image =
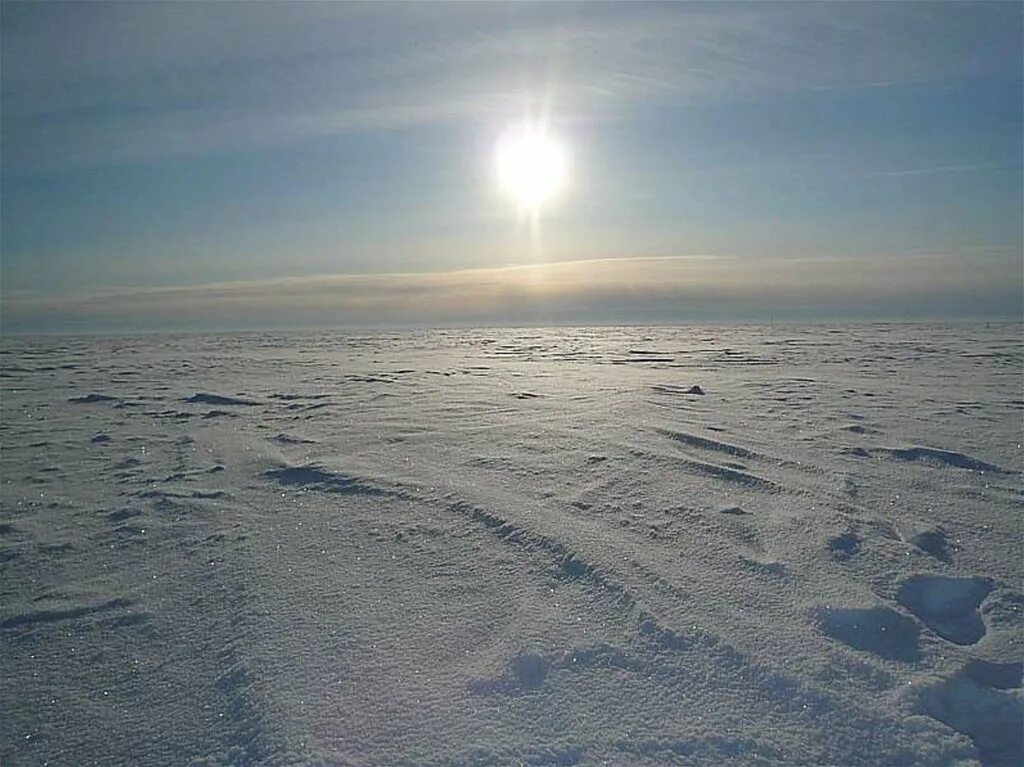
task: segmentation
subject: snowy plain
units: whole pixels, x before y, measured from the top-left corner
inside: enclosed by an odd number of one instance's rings
[[[0,765],[367,765],[1020,765],[1021,761],[1024,546],[1022,513],[1022,327],[1018,323],[585,328],[3,338],[0,360],[0,654]]]

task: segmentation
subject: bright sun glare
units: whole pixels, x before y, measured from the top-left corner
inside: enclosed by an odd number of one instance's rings
[[[498,179],[503,191],[519,204],[521,208],[535,215],[541,206],[555,198],[565,187],[567,180],[567,162],[563,145],[549,133],[544,125],[535,123],[525,123],[507,129],[498,142],[496,153],[496,160]]]

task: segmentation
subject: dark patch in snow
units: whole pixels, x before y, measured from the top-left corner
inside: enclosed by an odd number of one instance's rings
[[[919,626],[914,620],[887,607],[874,607],[865,609],[824,608],[819,614],[822,627],[826,634],[856,649],[867,651],[886,659],[907,662],[915,662],[920,659],[919,636]]]
[[[773,489],[777,486],[771,481],[741,470],[688,458],[681,458],[682,462],[697,473],[740,484],[768,489]]]
[[[719,510],[719,513],[736,516],[743,516],[748,515],[751,513],[738,506],[731,506]]]
[[[574,648],[566,651],[552,660],[551,665],[555,669],[586,670],[598,668],[619,669],[637,672],[643,672],[648,668],[648,664],[636,657],[617,647],[603,643],[595,646]]]
[[[321,409],[327,407],[329,403],[293,403],[285,406],[285,409],[289,411],[299,411],[304,412]]]
[[[549,663],[542,655],[531,653],[525,653],[516,657],[512,663],[512,670],[521,687],[528,689],[537,689],[543,684],[549,669]]]
[[[842,430],[858,434],[866,434],[871,432],[872,430],[865,426],[860,424],[851,424],[842,427],[841,426]]]
[[[985,471],[997,473],[1010,473],[994,464],[990,464],[958,452],[920,446],[913,446],[908,448],[880,448],[897,458],[908,461],[919,461],[956,467],[973,471]]]
[[[142,514],[141,510],[129,507],[111,512],[106,517],[112,521],[122,521]]]
[[[543,396],[539,394],[531,392],[525,391],[520,392],[513,392],[509,395],[517,399],[523,400],[539,398]]]
[[[330,472],[317,465],[309,465],[270,470],[263,472],[262,476],[275,481],[284,486],[297,486],[326,492],[380,496],[402,496],[399,491],[386,488],[367,479],[351,477]]]
[[[684,637],[674,630],[663,625],[650,615],[643,614],[638,625],[639,633],[655,645],[659,650],[676,652],[689,647],[693,642]]]
[[[572,554],[569,554],[560,561],[560,570],[563,575],[570,579],[575,579],[584,577],[590,574],[592,570],[592,566],[588,563]]]
[[[918,704],[921,712],[970,737],[977,748],[984,767],[1017,767],[1024,763],[1024,740],[1021,736],[1024,707],[1020,698],[1010,693],[981,684],[969,678],[958,676],[944,682],[921,689],[918,693]]]
[[[1024,683],[1024,662],[1017,661],[1002,663],[980,660],[971,660],[962,670],[961,675],[978,684],[996,689],[1010,689],[1021,688]]]
[[[748,570],[763,575],[767,575],[779,577],[788,575],[788,570],[784,563],[769,561],[764,561],[746,556],[740,556],[739,560],[742,566]]]
[[[952,560],[947,531],[940,528],[935,528],[918,532],[908,536],[907,541],[922,551],[944,562],[948,563]]]
[[[685,445],[699,449],[723,453],[735,457],[752,459],[757,457],[757,454],[743,447],[683,432],[679,432],[666,429],[658,429],[659,433]]]
[[[97,604],[73,606],[25,612],[0,621],[0,630],[6,630],[67,620],[72,620],[87,616],[114,610],[131,608],[134,604],[133,600],[122,598],[116,598]]]
[[[614,743],[615,747],[623,752],[634,754],[655,761],[643,763],[664,764],[708,764],[741,763],[734,760],[746,754],[756,754],[770,759],[773,764],[783,762],[781,753],[770,744],[751,738],[732,738],[720,735],[710,735],[701,737],[681,738],[649,737],[632,740],[620,739]],[[622,763],[630,764],[634,760],[628,759]]]
[[[110,396],[95,393],[87,394],[89,395],[69,398],[67,402],[79,404],[89,404],[115,401],[115,398]]]
[[[943,638],[960,645],[974,644],[986,635],[986,628],[977,610],[980,604],[993,588],[992,582],[985,578],[958,578],[943,576],[918,575],[908,579],[901,584],[897,596],[898,602],[916,615],[931,629]]]
[[[257,402],[241,398],[207,393],[197,393],[190,397],[183,400],[188,403],[226,406],[249,406],[258,404]]]
[[[280,433],[270,438],[270,440],[281,444],[312,444],[316,441],[299,437],[293,437],[284,433]]]
[[[828,541],[828,548],[834,555],[840,558],[846,558],[858,553],[860,549],[861,539],[851,531],[834,537]]]
[[[686,388],[682,386],[670,384],[655,384],[651,386],[652,390],[662,394],[679,395],[683,394],[690,395],[705,395],[704,391],[700,386],[696,385]],[[671,360],[662,360],[666,362]]]

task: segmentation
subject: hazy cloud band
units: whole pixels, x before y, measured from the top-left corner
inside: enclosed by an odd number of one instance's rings
[[[384,326],[462,324],[626,322],[669,322],[690,320],[901,316],[1020,316],[1020,265],[942,255],[817,260],[710,257],[633,258],[577,261],[416,274],[339,275],[168,288],[128,290],[57,297],[25,294],[7,295],[2,304],[4,331],[47,330],[128,330],[321,326]]]

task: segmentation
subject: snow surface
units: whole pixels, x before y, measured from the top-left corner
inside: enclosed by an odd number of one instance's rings
[[[1010,765],[1022,762],[1022,360],[1021,325],[896,325],[715,327],[4,338],[2,345],[2,520],[0,524],[2,695],[0,762],[4,765],[575,765]]]

